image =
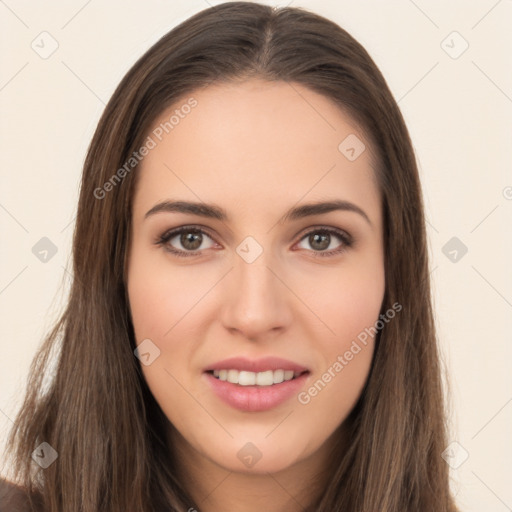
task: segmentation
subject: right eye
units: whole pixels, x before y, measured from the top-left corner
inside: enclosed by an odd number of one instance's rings
[[[211,245],[207,247],[200,248],[203,244],[205,236],[213,241],[211,237],[204,230],[194,226],[183,226],[166,232],[160,236],[156,243],[163,246],[164,249],[179,257],[187,257],[200,255],[202,250],[208,249],[212,247]],[[182,248],[176,248],[176,245],[181,245]]]

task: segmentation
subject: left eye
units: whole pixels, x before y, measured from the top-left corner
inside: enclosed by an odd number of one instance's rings
[[[322,228],[317,228],[306,233],[301,240],[306,240],[314,249],[313,251],[315,256],[330,256],[338,254],[349,248],[352,244],[352,239],[346,234],[344,232],[332,229]],[[341,241],[341,247],[335,248],[331,248],[328,252],[327,250],[331,245],[333,237]]]
[[[213,247],[214,243],[207,247],[201,247],[205,236],[213,242],[213,238],[202,229],[195,227],[190,227],[184,226],[171,231],[167,232],[160,236],[156,243],[165,247],[166,250],[180,257],[197,256],[201,251]],[[306,240],[313,249],[314,256],[332,256],[340,253],[348,249],[353,243],[351,237],[342,231],[337,230],[330,228],[316,228],[303,235],[300,241]],[[334,237],[341,241],[341,247],[328,250]],[[174,244],[179,243],[183,249],[176,248]],[[174,239],[178,240],[173,243]]]

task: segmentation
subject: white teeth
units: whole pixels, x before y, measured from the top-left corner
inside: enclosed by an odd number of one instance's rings
[[[238,384],[245,386],[250,385],[254,385],[256,384],[256,380],[257,374],[253,372],[245,371],[241,371],[236,373],[238,373],[238,379],[237,377]],[[234,373],[233,374],[233,378],[236,379],[236,377]],[[236,372],[236,370],[231,371]]]
[[[223,369],[221,370],[213,370],[213,375],[221,380],[244,386],[256,385],[261,386],[269,386],[291,380],[295,376],[299,376],[301,372],[295,372],[291,370],[285,370],[279,369],[274,371],[270,370],[261,372],[239,371],[235,369]]]
[[[289,380],[293,378],[294,374],[294,372],[290,370],[286,371],[284,371],[284,380]]]
[[[274,373],[271,369],[267,371],[263,372],[257,372],[259,373],[253,375],[255,375],[255,384],[262,386],[269,386],[273,384],[274,384]]]
[[[227,372],[227,381],[233,383],[238,383],[239,371],[235,369],[229,369]]]
[[[273,373],[273,383],[275,384],[280,383],[284,381],[284,370],[278,369],[280,370],[275,370]]]

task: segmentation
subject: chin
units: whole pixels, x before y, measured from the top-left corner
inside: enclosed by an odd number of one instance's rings
[[[287,469],[300,461],[304,456],[302,448],[295,445],[289,446],[283,446],[283,443],[279,441],[274,442],[267,440],[263,437],[261,442],[254,441],[231,442],[228,446],[224,445],[223,450],[209,455],[209,458],[216,464],[229,471],[251,475],[264,475],[268,473],[277,473]]]

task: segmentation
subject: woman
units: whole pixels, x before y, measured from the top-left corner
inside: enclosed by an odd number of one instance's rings
[[[85,161],[73,245],[74,278],[67,309],[35,360],[27,395],[10,438],[18,490],[6,492],[22,510],[67,511],[202,511],[232,510],[382,512],[457,510],[449,491],[448,469],[441,455],[447,444],[439,359],[431,302],[425,226],[420,183],[411,143],[404,121],[382,75],[361,45],[334,23],[299,8],[275,9],[254,3],[230,2],[202,11],[172,30],[152,47],[124,77],[101,118]],[[54,356],[58,358],[54,378],[45,380]]]

